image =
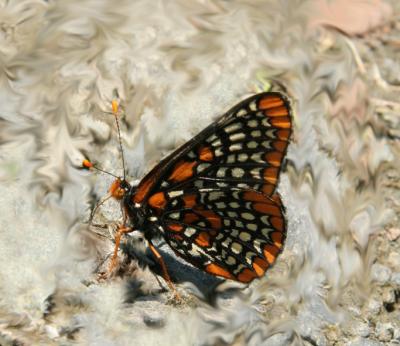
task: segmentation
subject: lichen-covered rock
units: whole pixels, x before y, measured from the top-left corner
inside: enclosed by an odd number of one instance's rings
[[[390,323],[386,323],[378,322],[375,329],[375,334],[377,338],[381,341],[387,342],[391,340],[393,338],[394,328],[392,324]]]
[[[388,267],[378,263],[376,263],[372,266],[371,271],[371,276],[372,280],[382,285],[387,284],[389,281],[391,277],[392,273],[390,269]]]

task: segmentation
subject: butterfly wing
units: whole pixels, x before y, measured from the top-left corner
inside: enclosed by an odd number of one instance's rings
[[[133,203],[146,204],[153,193],[162,191],[166,192],[193,187],[200,188],[232,187],[249,188],[260,191],[269,196],[273,195],[276,185],[283,158],[286,152],[291,131],[291,123],[289,102],[284,95],[274,92],[265,92],[248,98],[234,107],[218,120],[209,126],[188,142],[159,163],[141,182],[133,198]]]
[[[283,158],[286,152],[291,131],[290,105],[285,96],[279,93],[268,92],[255,95],[240,103],[158,164],[140,183],[130,202],[151,214],[149,218],[163,233],[164,238],[175,252],[189,262],[211,274],[248,283],[255,278],[262,276],[275,259],[282,248],[286,230],[281,206],[274,194]]]
[[[254,190],[228,189],[214,188],[216,189],[200,189],[189,191],[168,199],[164,212],[160,220],[163,231],[163,235],[170,247],[180,256],[197,267],[211,274],[247,283],[258,277],[261,277],[274,262],[282,248],[286,232],[285,223],[280,203]]]

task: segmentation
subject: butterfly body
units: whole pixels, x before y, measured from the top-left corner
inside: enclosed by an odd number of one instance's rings
[[[286,224],[282,205],[276,192],[280,170],[286,151],[291,131],[290,103],[282,93],[266,92],[251,97],[243,101],[163,160],[144,177],[137,187],[129,187],[122,200],[123,207],[130,221],[130,229],[142,231],[149,243],[156,233],[161,235],[176,254],[195,266],[213,275],[242,282],[249,282],[264,275],[265,271],[271,266],[282,249],[286,234]]]

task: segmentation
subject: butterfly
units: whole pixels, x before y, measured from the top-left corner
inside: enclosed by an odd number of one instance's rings
[[[277,92],[264,92],[252,96],[242,101],[190,140],[160,162],[135,186],[131,186],[124,177],[116,179],[110,189],[110,195],[121,201],[125,219],[117,234],[114,255],[115,260],[122,235],[137,230],[143,233],[151,250],[162,267],[164,278],[171,282],[164,262],[151,240],[160,234],[176,254],[196,267],[210,274],[224,278],[246,283],[263,276],[267,269],[271,267],[282,250],[286,236],[286,224],[283,207],[276,189],[280,172],[292,131],[290,102],[284,94]],[[113,103],[113,111],[118,106]]]

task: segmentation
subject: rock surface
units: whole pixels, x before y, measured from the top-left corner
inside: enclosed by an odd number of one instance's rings
[[[0,345],[285,345],[289,343],[309,345],[394,345],[400,343],[400,166],[400,120],[399,1],[387,1],[285,1],[133,1],[26,1],[1,2],[0,32],[0,147]],[[111,173],[121,175],[122,165],[114,119],[109,113],[111,100],[118,95],[123,112],[119,120],[128,181],[139,181],[155,164],[247,95],[266,89],[281,90],[283,84],[293,106],[293,134],[278,187],[285,209],[288,232],[284,250],[265,277],[247,286],[209,276],[177,257],[162,239],[155,241],[176,285],[175,293],[160,276],[161,270],[139,231],[124,237],[114,269],[107,277],[117,226],[122,221],[120,206],[113,200],[107,200],[96,210],[91,227],[87,222],[97,202],[106,196],[114,177],[80,170],[80,163],[86,156]]]

